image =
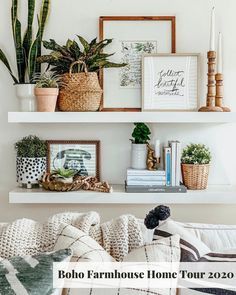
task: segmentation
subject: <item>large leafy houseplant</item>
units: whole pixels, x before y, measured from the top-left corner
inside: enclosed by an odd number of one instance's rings
[[[69,72],[70,67],[74,62],[79,61],[84,62],[89,72],[97,72],[103,68],[122,67],[127,65],[123,63],[116,63],[109,61],[109,56],[110,58],[113,54],[108,54],[103,52],[104,48],[109,45],[112,41],[112,39],[105,39],[97,43],[97,37],[90,42],[86,41],[83,37],[79,36],[78,37],[80,44],[75,40],[68,39],[65,45],[59,45],[55,40],[51,39],[48,41],[43,41],[43,44],[46,49],[51,50],[50,54],[39,57],[38,60],[41,63],[47,63],[50,70],[56,74],[64,74]],[[83,72],[84,68],[83,63],[73,68],[73,73]]]
[[[14,74],[5,53],[0,48],[0,59],[4,64],[9,72],[15,84],[21,84],[28,83],[32,82],[33,77],[35,73],[40,72],[40,63],[36,60],[41,54],[41,44],[46,22],[48,17],[49,12],[50,0],[42,0],[41,10],[39,15],[37,15],[38,25],[38,29],[36,34],[34,37],[33,30],[33,25],[35,14],[35,8],[36,0],[28,0],[28,10],[27,29],[22,37],[22,26],[20,21],[18,17],[18,0],[12,0],[11,15],[12,30],[16,56],[17,75]]]

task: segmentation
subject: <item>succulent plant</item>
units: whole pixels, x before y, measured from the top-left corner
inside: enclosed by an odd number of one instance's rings
[[[60,168],[59,169],[53,170],[52,173],[53,176],[59,178],[65,179],[74,177],[77,173],[77,171],[72,169],[68,169]]]
[[[36,84],[36,88],[59,88],[60,85],[61,87],[61,77],[58,75],[53,74],[55,73],[49,72],[43,72],[45,73],[35,75],[33,80]]]
[[[33,158],[37,158],[46,157],[47,151],[46,141],[40,139],[36,136],[31,135],[26,137],[25,137],[19,141],[15,144],[15,148],[17,152],[17,157]]]
[[[209,148],[208,148],[203,144],[189,144],[183,151],[181,160],[182,164],[200,164],[198,165],[205,164],[209,164],[211,160],[211,154]]]
[[[150,140],[149,134],[150,136],[151,132],[148,126],[144,123],[134,123],[135,127],[132,134],[133,139],[131,139],[132,143],[139,144],[144,144],[148,143],[148,140]]]
[[[44,55],[38,58],[38,62],[48,64],[48,68],[57,75],[68,73],[72,63],[78,60],[85,63],[89,72],[97,72],[103,68],[107,68],[122,67],[127,65],[123,63],[115,63],[109,61],[109,57],[114,54],[108,54],[103,52],[103,49],[111,43],[113,39],[105,39],[97,43],[97,38],[93,39],[90,43],[86,41],[82,36],[77,36],[83,48],[74,40],[72,42],[69,38],[65,45],[59,45],[55,40],[51,39],[48,41],[43,41],[43,46],[47,49],[52,51],[49,55]],[[73,73],[83,72],[84,70],[83,65],[79,65],[73,68]]]

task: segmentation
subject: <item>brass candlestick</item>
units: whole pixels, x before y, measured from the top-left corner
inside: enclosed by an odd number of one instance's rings
[[[215,71],[216,65],[216,52],[214,51],[209,51],[207,55],[208,61],[208,83],[207,87],[208,87],[207,97],[206,106],[201,107],[199,110],[199,112],[223,112],[222,108],[218,106],[215,105],[216,91],[216,86],[215,79],[216,69]]]
[[[224,92],[223,87],[223,74],[218,73],[215,75],[216,85],[216,93],[215,104],[216,106],[221,108],[224,112],[231,112],[230,108],[226,107],[223,106],[223,96]]]

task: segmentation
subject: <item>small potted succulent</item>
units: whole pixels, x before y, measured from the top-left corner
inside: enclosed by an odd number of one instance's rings
[[[182,165],[182,172],[184,185],[189,189],[196,190],[202,190],[207,188],[208,182],[209,169],[211,160],[211,154],[209,149],[203,144],[190,144],[183,150],[182,155],[181,161]]]
[[[114,54],[108,54],[104,52],[104,48],[112,42],[112,39],[106,39],[98,42],[96,38],[89,42],[82,37],[78,36],[80,43],[77,43],[76,40],[67,40],[66,45],[59,45],[56,41],[52,39],[49,41],[42,41],[45,48],[51,51],[49,55],[44,55],[38,58],[38,62],[47,64],[51,71],[57,75],[62,75],[62,81],[63,85],[60,89],[58,100],[58,106],[60,111],[95,111],[99,110],[103,90],[101,88],[98,77],[99,71],[104,68],[114,68],[126,66],[124,63],[115,63],[110,61],[110,57]]]
[[[60,77],[61,76],[56,75],[53,73],[49,72],[45,72],[45,73],[37,75],[36,75],[34,80],[36,83],[34,91],[36,97],[37,107],[37,111],[40,112],[54,112],[56,107],[57,99],[59,93]]]
[[[29,136],[25,137],[19,141],[15,144],[15,148],[17,153],[17,160],[16,164],[17,174],[17,181],[21,187],[30,188],[39,186],[39,181],[41,180],[42,176],[46,171],[46,155],[47,151],[46,142],[40,139],[36,136]]]
[[[61,168],[63,169],[59,169],[52,171],[51,176],[53,179],[59,182],[68,183],[72,183],[74,178],[74,176],[79,172],[76,170],[71,169],[67,169]]]
[[[146,169],[147,155],[147,148],[148,140],[150,140],[149,136],[151,133],[149,127],[144,123],[134,123],[135,127],[133,131],[132,136],[133,137],[131,140],[132,144],[131,155],[131,168],[136,169]]]

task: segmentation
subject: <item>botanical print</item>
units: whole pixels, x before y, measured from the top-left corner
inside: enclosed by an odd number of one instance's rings
[[[145,54],[156,53],[157,51],[157,42],[155,41],[121,41],[122,62],[127,63],[127,66],[120,69],[120,87],[125,88],[140,88],[141,86],[141,63],[142,55]]]
[[[159,96],[166,97],[164,96],[169,97],[173,96],[178,97],[183,97],[185,93],[185,89],[186,85],[185,80],[185,72],[184,70],[162,69],[157,73],[157,81],[154,86],[154,93]]]
[[[96,146],[91,144],[90,146],[85,144],[81,145],[77,144],[50,144],[50,171],[55,170],[59,168],[69,169],[73,169],[78,171],[80,175],[89,176],[96,176]]]

